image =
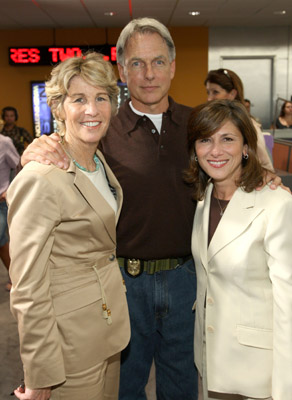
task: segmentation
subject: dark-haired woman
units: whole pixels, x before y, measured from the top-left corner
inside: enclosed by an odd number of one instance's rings
[[[194,189],[194,199],[198,201],[192,237],[192,250],[195,261],[198,284],[196,306],[195,341],[195,362],[200,374],[200,399],[244,400],[251,399],[264,399],[283,400],[292,399],[292,249],[291,244],[292,224],[287,222],[292,220],[292,196],[282,188],[272,191],[266,186],[260,191],[255,189],[263,183],[265,173],[257,157],[257,135],[244,106],[237,101],[217,100],[195,108],[191,115],[188,128],[188,141],[190,156],[190,166],[187,172],[187,179]]]

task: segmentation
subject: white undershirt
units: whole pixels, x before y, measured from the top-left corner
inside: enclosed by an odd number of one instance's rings
[[[114,196],[109,187],[109,184],[107,180],[104,168],[101,162],[100,162],[99,166],[99,170],[94,172],[87,172],[80,169],[80,171],[86,175],[91,181],[110,206],[111,206],[115,213],[116,215],[117,211],[117,202]]]
[[[160,134],[161,130],[162,122],[162,113],[160,114],[150,114],[141,112],[134,108],[133,104],[132,106],[132,101],[130,101],[129,105],[134,113],[141,116],[147,116],[152,122],[156,128],[158,133]],[[151,133],[155,133],[157,132],[153,132]]]

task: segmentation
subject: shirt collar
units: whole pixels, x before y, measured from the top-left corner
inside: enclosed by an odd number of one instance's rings
[[[129,104],[130,100],[129,98],[121,107],[121,109],[125,114],[127,118],[127,127],[128,132],[129,132],[133,131],[143,118],[143,116],[141,116],[133,112]],[[178,109],[176,104],[174,100],[169,96],[168,98],[169,104],[168,110],[162,114],[165,115],[169,115],[170,119],[177,125],[179,125],[182,121],[182,116]]]

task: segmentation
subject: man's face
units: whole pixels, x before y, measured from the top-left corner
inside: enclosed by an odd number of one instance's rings
[[[168,48],[165,42],[159,34],[155,33],[144,33],[146,34],[135,33],[129,40],[125,49],[124,62],[124,66],[118,65],[120,76],[122,81],[127,83],[131,95],[131,99],[134,107],[141,112],[157,114],[167,111],[168,105],[168,93],[175,71],[175,61],[170,62],[169,57]]]
[[[4,120],[5,124],[10,125],[14,124],[16,119],[15,112],[12,110],[6,110],[4,113]]]

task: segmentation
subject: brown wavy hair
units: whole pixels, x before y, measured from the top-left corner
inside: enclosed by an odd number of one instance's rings
[[[242,134],[244,144],[248,145],[248,160],[242,159],[242,170],[240,178],[236,183],[238,187],[242,187],[246,192],[250,192],[263,184],[263,178],[265,173],[265,169],[261,165],[257,155],[257,134],[246,109],[240,102],[227,100],[216,100],[197,106],[191,113],[188,123],[188,148],[190,160],[189,167],[185,172],[185,179],[193,188],[193,196],[195,200],[203,200],[208,183],[211,179],[200,166],[196,159],[195,145],[197,140],[210,137],[222,127],[228,121],[232,122]]]
[[[237,74],[231,70],[220,68],[222,69],[213,70],[209,71],[207,76],[204,82],[205,87],[207,82],[219,85],[229,93],[234,89],[236,90],[237,94],[235,99],[244,104],[244,91],[243,84],[241,80]]]

